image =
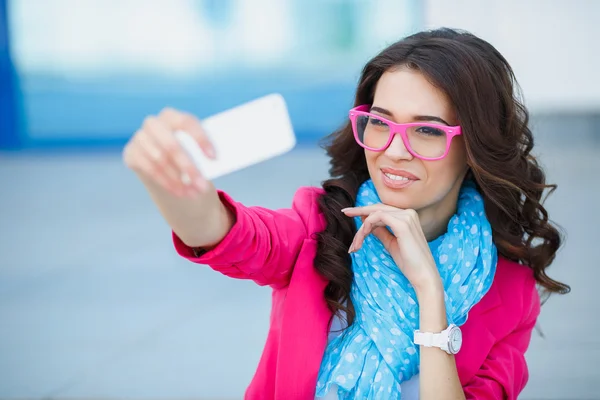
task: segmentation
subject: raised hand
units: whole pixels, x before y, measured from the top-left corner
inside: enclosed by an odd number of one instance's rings
[[[172,194],[178,196],[193,196],[208,189],[209,183],[196,168],[193,163],[174,137],[174,131],[183,130],[190,134],[209,158],[215,158],[214,149],[201,126],[199,120],[189,114],[169,108],[165,108],[156,116],[148,116],[139,129],[124,148],[123,155],[124,163],[131,169],[158,184]]]

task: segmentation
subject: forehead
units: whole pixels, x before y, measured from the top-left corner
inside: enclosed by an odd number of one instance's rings
[[[405,68],[385,72],[377,83],[373,104],[391,111],[394,116],[397,120],[408,120],[415,116],[424,115],[437,116],[447,120],[455,121],[455,117],[452,105],[444,92],[432,85],[422,73],[416,70]]]

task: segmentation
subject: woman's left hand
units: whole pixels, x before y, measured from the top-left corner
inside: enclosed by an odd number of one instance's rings
[[[346,216],[351,217],[360,216],[363,220],[363,225],[357,232],[350,247],[349,252],[354,252],[360,249],[366,236],[372,233],[380,240],[401,271],[411,283],[417,293],[427,290],[436,290],[442,287],[441,278],[420,224],[417,212],[411,209],[401,209],[383,204],[375,204],[370,206],[346,208],[342,210]],[[390,227],[392,234],[386,227]]]

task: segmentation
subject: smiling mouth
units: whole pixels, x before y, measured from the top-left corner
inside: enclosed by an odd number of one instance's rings
[[[408,178],[403,176],[397,175],[392,174],[387,172],[384,172],[384,175],[392,180],[397,181],[407,181],[412,180]]]
[[[394,173],[381,171],[381,179],[384,185],[389,188],[394,190],[403,189],[410,186],[419,179],[413,179],[405,176],[393,174]]]

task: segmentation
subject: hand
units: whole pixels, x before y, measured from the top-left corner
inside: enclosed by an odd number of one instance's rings
[[[349,252],[354,252],[360,249],[366,236],[372,233],[380,240],[399,268],[413,286],[418,295],[421,291],[432,288],[437,289],[441,288],[441,279],[426,239],[420,224],[418,214],[412,209],[405,210],[382,204],[368,206],[347,208],[342,210],[344,214],[350,217],[360,216],[363,220],[363,225],[357,232],[350,247]],[[385,227],[387,226],[392,230],[393,234]]]
[[[172,194],[180,197],[187,196],[194,196],[208,189],[209,183],[196,168],[192,161],[176,140],[173,133],[178,130],[184,130],[196,140],[203,151],[210,159],[215,157],[214,149],[197,119],[191,115],[166,107],[158,116],[149,116],[144,120],[143,124],[126,145],[123,152],[124,163],[131,169],[155,182]]]

